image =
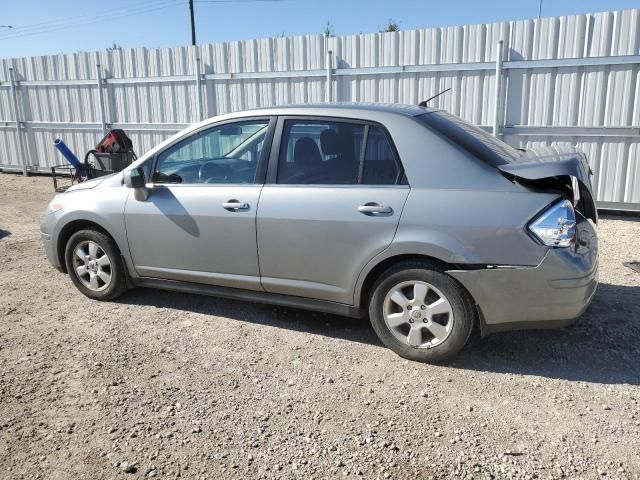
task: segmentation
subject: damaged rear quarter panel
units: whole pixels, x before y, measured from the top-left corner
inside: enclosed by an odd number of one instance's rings
[[[548,248],[533,240],[527,232],[527,223],[538,213],[559,197],[554,194],[520,192],[418,189],[412,189],[404,209],[396,236],[387,254],[391,256],[397,252],[428,255],[453,264],[481,264],[534,266],[540,264]]]
[[[534,189],[538,188],[555,189],[562,193],[567,190],[576,201],[576,208],[589,218],[598,223],[597,211],[593,196],[593,189],[591,181],[591,170],[587,162],[585,154],[580,149],[569,146],[548,146],[528,150],[516,162],[498,166],[500,170],[508,176],[523,180],[529,187]],[[572,177],[577,183],[576,187],[572,186]]]

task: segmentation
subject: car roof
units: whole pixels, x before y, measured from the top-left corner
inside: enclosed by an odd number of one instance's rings
[[[318,103],[296,104],[268,107],[263,107],[234,113],[243,116],[253,114],[251,113],[262,115],[314,115],[325,116],[336,115],[338,110],[341,114],[347,116],[351,113],[385,113],[398,114],[412,117],[436,110],[415,105],[375,103],[361,103],[337,102],[335,103]]]
[[[318,116],[351,118],[375,121],[384,116],[393,116],[410,118],[427,113],[438,111],[438,109],[402,104],[334,102],[336,103],[319,103],[295,104],[257,108],[248,110],[240,110],[208,118],[198,123],[193,124],[181,133],[187,133],[208,126],[217,122],[259,116]]]
[[[375,121],[384,116],[393,116],[409,118],[439,110],[415,105],[376,103],[358,103],[337,102],[333,103],[316,103],[287,105],[257,108],[249,110],[242,110],[208,118],[192,125],[170,137],[143,155],[144,160],[172,142],[197,130],[218,122],[253,117],[297,115],[304,116],[319,116],[353,118]]]

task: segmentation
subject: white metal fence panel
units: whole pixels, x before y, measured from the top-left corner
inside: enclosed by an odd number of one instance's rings
[[[150,49],[143,48],[0,60],[0,168],[44,172],[53,164],[63,163],[51,143],[60,136],[79,156],[94,146],[103,131],[111,127],[128,130],[139,154],[144,152],[174,132],[199,119],[237,110],[280,104],[334,101],[416,103],[445,89],[453,89],[432,102],[433,106],[445,109],[487,129],[496,128],[508,143],[522,147],[553,144],[574,144],[585,150],[592,166],[597,199],[604,205],[640,209],[640,9],[564,17],[325,38],[319,35],[241,41],[189,47]],[[503,44],[500,75],[495,74],[500,40]],[[12,96],[10,66],[15,74],[15,100]],[[13,100],[18,104],[18,116],[14,113]]]

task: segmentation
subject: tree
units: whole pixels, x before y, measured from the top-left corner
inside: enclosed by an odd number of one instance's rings
[[[388,23],[385,29],[381,30],[381,32],[396,32],[400,30],[400,28],[399,23],[392,19],[389,19]]]
[[[111,47],[107,47],[107,51],[109,51],[122,50],[122,46],[117,44],[114,40]]]
[[[334,36],[334,29],[332,25],[329,21],[327,21],[324,29],[323,34],[326,36]]]

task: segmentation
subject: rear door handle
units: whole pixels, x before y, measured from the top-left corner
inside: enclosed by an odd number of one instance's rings
[[[235,212],[236,211],[242,211],[249,210],[250,207],[248,203],[242,203],[237,200],[233,199],[226,202],[222,204],[222,207],[227,210]]]
[[[394,210],[388,206],[384,206],[371,202],[370,202],[363,205],[358,206],[358,211],[366,215],[387,214],[391,214]]]

